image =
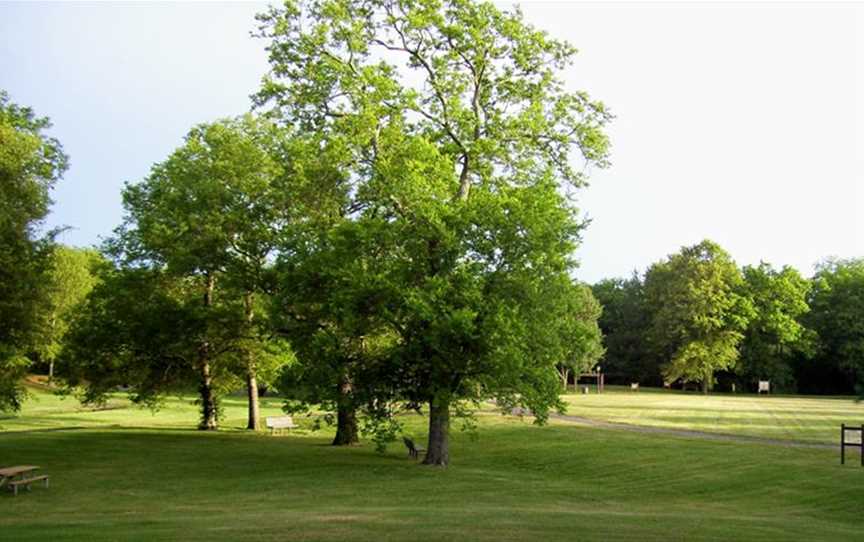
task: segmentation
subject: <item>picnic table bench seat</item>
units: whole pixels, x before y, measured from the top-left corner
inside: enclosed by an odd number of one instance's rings
[[[34,477],[20,479],[7,482],[7,485],[12,489],[15,496],[17,496],[19,487],[22,486],[26,487],[28,491],[31,490],[31,483],[44,480],[45,488],[49,487],[49,476],[47,475],[32,476]]]

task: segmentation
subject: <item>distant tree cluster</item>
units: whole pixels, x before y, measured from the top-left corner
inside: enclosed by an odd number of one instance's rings
[[[787,266],[778,270],[766,263],[738,268],[724,250],[711,241],[703,241],[652,265],[643,276],[600,281],[591,288],[604,309],[599,321],[606,350],[603,364],[611,382],[639,382],[650,385],[696,383],[706,392],[716,385],[728,389],[756,391],[759,380],[769,380],[773,389],[789,392],[814,393],[853,393],[864,381],[864,260],[830,260],[820,265],[813,279],[804,278],[797,270]]]

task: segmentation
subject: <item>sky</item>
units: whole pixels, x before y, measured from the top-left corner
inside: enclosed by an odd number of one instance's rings
[[[581,265],[576,277],[587,282],[630,275],[680,249],[709,237],[725,248],[739,264],[792,265],[808,276],[824,257],[864,257],[864,6],[849,2],[603,2],[531,1],[521,3],[527,19],[553,36],[573,43],[580,51],[565,77],[571,88],[583,90],[607,104],[616,117],[609,129],[612,145],[611,168],[591,171],[591,185],[581,192],[578,205],[590,221],[577,255]],[[0,85],[16,103],[30,106],[55,123],[50,133],[62,142],[72,165],[53,193],[54,205],[47,226],[70,226],[60,241],[86,247],[111,234],[122,218],[121,193],[124,183],[143,180],[153,164],[166,158],[193,125],[245,112],[267,66],[265,42],[251,37],[255,15],[266,3],[4,3],[0,3]]]

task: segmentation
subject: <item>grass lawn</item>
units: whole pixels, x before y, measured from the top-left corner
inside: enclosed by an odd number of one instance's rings
[[[807,396],[776,396],[741,394],[713,394],[706,396],[697,392],[683,392],[644,388],[638,392],[611,387],[601,394],[597,394],[592,386],[588,395],[575,394],[565,395],[569,414],[610,422],[782,439],[835,444],[839,442],[839,430],[842,423],[860,426],[864,421],[864,404],[851,398],[826,398]]]
[[[345,449],[327,446],[332,433],[299,431],[283,437],[239,432],[243,419],[242,400],[230,401],[226,430],[208,434],[189,429],[197,419],[194,407],[179,399],[155,416],[117,401],[112,410],[82,411],[72,400],[62,401],[40,392],[17,419],[0,419],[0,465],[36,463],[52,476],[51,489],[37,488],[16,498],[0,492],[0,540],[363,540],[767,540],[861,540],[864,469],[854,465],[839,466],[836,451],[671,437],[586,427],[557,422],[545,427],[490,413],[481,414],[479,440],[453,430],[451,467],[445,470],[417,466],[399,445],[379,456],[369,444]],[[423,418],[406,417],[409,432],[420,438],[426,434]],[[278,412],[278,402],[269,402],[266,411]]]
[[[21,415],[0,415],[0,436],[4,432],[81,428],[121,428],[188,429],[197,426],[199,414],[189,398],[171,397],[166,400],[165,405],[156,412],[134,405],[120,394],[101,407],[83,407],[74,397],[64,397],[45,392],[42,388],[30,387],[30,396],[25,403]],[[225,429],[239,430],[245,427],[247,418],[247,405],[245,395],[229,397],[223,400],[224,418],[222,424]],[[283,415],[280,398],[261,397],[261,417]],[[299,423],[311,426],[310,422],[304,422],[302,417],[298,417]]]

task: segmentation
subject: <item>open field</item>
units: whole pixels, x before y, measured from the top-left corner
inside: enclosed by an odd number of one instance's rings
[[[595,394],[593,386],[588,395],[572,394],[564,396],[568,406],[567,414],[598,420],[637,425],[799,441],[837,444],[839,440],[839,428],[842,423],[858,425],[864,423],[864,404],[849,398],[829,398],[798,396],[776,396],[740,394],[712,394],[707,396],[694,392],[683,392],[653,389],[643,389],[636,393],[624,388],[609,388],[602,394]]]
[[[731,540],[849,540],[861,537],[864,469],[853,465],[839,466],[836,451],[678,438],[583,427],[555,421],[541,428],[518,419],[483,412],[477,441],[453,429],[452,465],[447,471],[417,466],[399,445],[380,456],[368,445],[338,449],[326,445],[333,433],[301,431],[282,437],[236,431],[242,423],[242,399],[228,406],[227,430],[205,434],[189,429],[197,420],[194,407],[181,400],[172,401],[157,415],[118,403],[113,410],[90,412],[77,410],[77,404],[40,393],[17,419],[0,421],[9,431],[0,434],[0,464],[40,464],[52,477],[52,487],[16,497],[0,493],[0,540],[541,540]],[[406,417],[409,434],[425,436],[423,417]],[[266,411],[277,412],[278,403],[270,400]]]

